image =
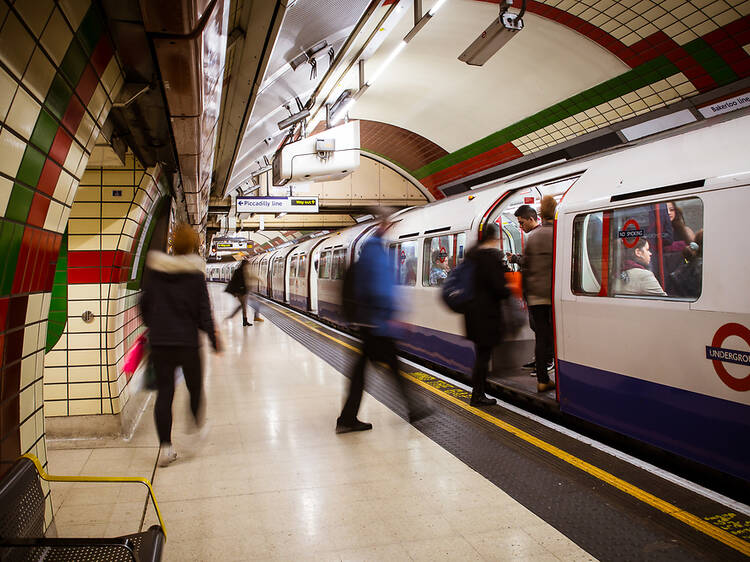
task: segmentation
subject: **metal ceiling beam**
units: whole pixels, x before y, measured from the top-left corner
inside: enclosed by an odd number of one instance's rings
[[[214,171],[215,182],[212,187],[212,191],[222,198],[226,196],[231,171],[237,159],[242,140],[249,121],[250,115],[269,61],[272,49],[278,35],[287,5],[287,1],[263,2],[249,0],[244,3],[240,24],[245,31],[245,38],[236,38],[232,47],[240,51],[235,54],[230,72],[231,80],[225,94],[226,98],[222,112]]]

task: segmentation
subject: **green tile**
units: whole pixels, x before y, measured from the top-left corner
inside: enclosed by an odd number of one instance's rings
[[[62,120],[72,95],[72,90],[65,81],[65,79],[58,73],[53,80],[45,100],[45,105],[58,119]]]
[[[46,110],[42,109],[39,114],[35,127],[30,140],[45,153],[48,153],[58,129],[58,123]]]
[[[68,50],[64,58],[60,67],[60,71],[74,87],[77,85],[88,61],[88,58],[77,40],[74,38],[69,45]]]
[[[17,261],[20,250],[24,227],[21,225],[6,223],[4,229],[10,227],[10,238],[9,243],[5,246],[3,255],[6,260],[6,266],[3,278],[0,282],[0,295],[7,295],[11,293],[14,278],[17,265]]]
[[[25,223],[29,213],[34,193],[33,191],[15,182],[12,190],[5,216],[6,218],[20,222]]]
[[[76,34],[81,42],[84,51],[90,56],[93,52],[101,36],[104,29],[102,16],[96,4],[93,2],[86,15],[82,21]]]
[[[699,63],[714,80],[719,85],[723,85],[738,79],[737,75],[731,68],[710,46],[705,40],[699,38],[690,42],[683,46],[686,51]]]
[[[36,186],[39,179],[47,156],[29,145],[26,149],[17,174],[16,179],[25,183],[31,186]]]

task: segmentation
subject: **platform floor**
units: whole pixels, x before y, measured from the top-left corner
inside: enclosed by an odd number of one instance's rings
[[[165,560],[243,560],[254,559],[305,560],[594,560],[585,551],[368,394],[364,397],[360,417],[375,424],[371,432],[336,435],[333,430],[347,382],[346,378],[268,320],[243,329],[237,321],[221,324],[227,348],[222,356],[206,355],[207,418],[212,424],[208,437],[199,444],[191,434],[184,383],[176,395],[174,443],[181,457],[168,468],[155,467],[158,445],[150,406],[131,441],[50,442],[49,471],[56,474],[135,475],[152,479],[168,532]],[[138,530],[144,512],[145,494],[136,488],[114,485],[56,484],[52,493],[59,536],[109,536]],[[211,291],[217,318],[222,318],[234,303],[215,286]],[[145,526],[155,521],[152,510],[146,510]]]

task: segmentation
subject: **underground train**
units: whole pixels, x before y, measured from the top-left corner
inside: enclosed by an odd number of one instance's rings
[[[542,195],[553,195],[559,202],[556,213],[553,282],[556,396],[561,411],[746,480],[750,479],[750,258],[741,241],[746,209],[750,209],[750,154],[747,149],[750,115],[709,125],[694,125],[631,145],[502,180],[420,207],[407,209],[392,215],[387,244],[404,305],[402,316],[406,334],[400,344],[403,351],[453,371],[470,372],[474,356],[472,345],[464,337],[463,318],[442,304],[439,285],[443,276],[432,271],[455,268],[491,221],[501,226],[503,251],[522,253],[525,239],[513,213],[523,203],[538,207]],[[251,266],[258,279],[254,292],[332,323],[343,325],[340,298],[343,275],[376,225],[370,222],[252,257]],[[520,357],[528,360],[533,352],[533,332],[527,328],[502,346],[524,350]],[[520,298],[520,272],[510,270],[506,275],[516,297]],[[645,276],[652,280],[648,288],[628,281]],[[493,371],[500,369],[507,354],[494,357]]]

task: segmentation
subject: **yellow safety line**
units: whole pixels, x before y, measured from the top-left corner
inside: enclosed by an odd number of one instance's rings
[[[21,456],[27,458],[33,462],[39,475],[43,480],[53,482],[88,482],[129,483],[139,483],[144,485],[148,488],[149,494],[155,509],[162,530],[166,539],[167,534],[165,525],[163,520],[150,482],[148,479],[137,477],[111,477],[89,476],[60,476],[48,474],[43,468],[38,458],[29,452]]]
[[[498,427],[568,463],[598,479],[645,503],[748,556],[750,556],[750,543],[741,539],[666,501],[661,499],[646,491],[625,481],[618,477],[552,445],[457,398],[442,392],[408,373],[402,371],[401,375],[435,394],[476,415]],[[359,349],[339,339],[303,322],[291,314],[269,303],[274,309],[311,330],[357,353],[362,353]]]

